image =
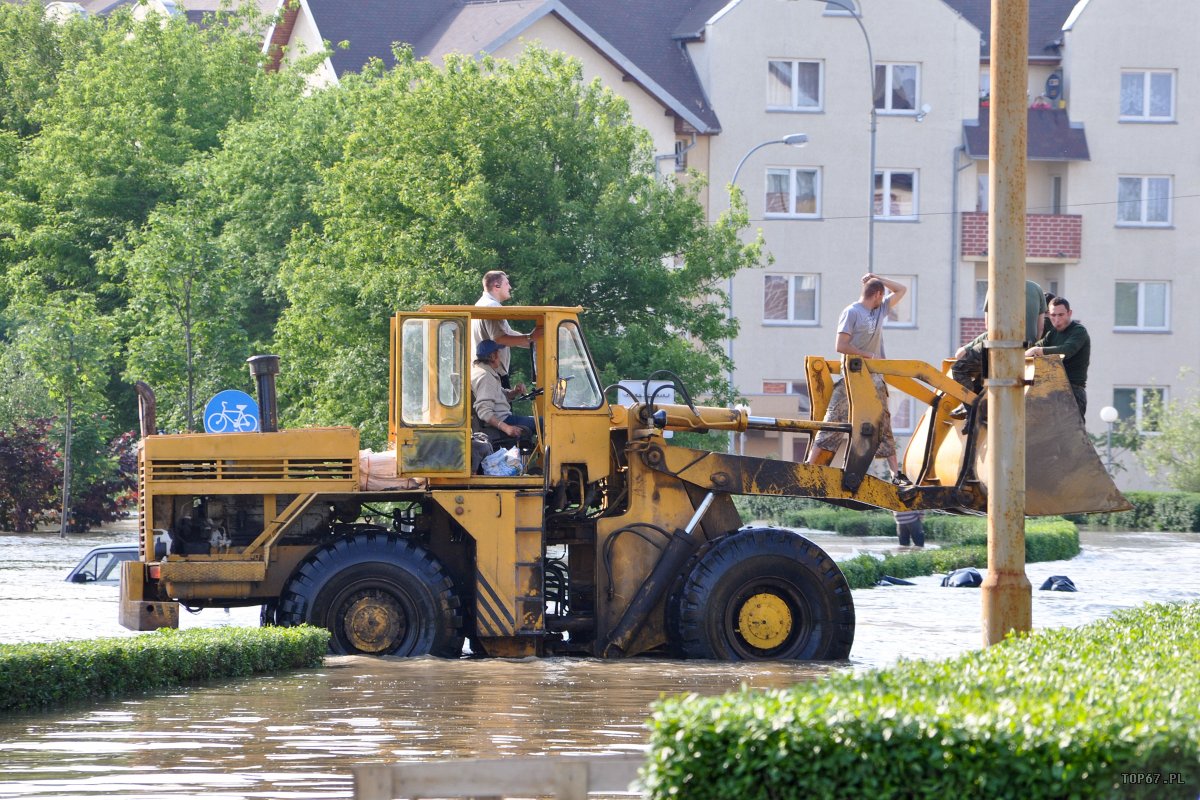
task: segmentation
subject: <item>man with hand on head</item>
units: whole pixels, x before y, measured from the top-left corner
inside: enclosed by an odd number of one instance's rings
[[[883,339],[883,326],[889,311],[907,293],[907,287],[899,282],[868,273],[861,278],[863,287],[859,300],[844,309],[839,319],[835,346],[838,353],[869,358],[885,358]],[[884,410],[881,441],[875,458],[885,458],[891,470],[893,482],[899,485],[912,483],[899,468],[892,430],[887,388],[882,376],[872,373],[878,399]],[[828,465],[847,434],[834,431],[822,431],[815,438],[806,463]],[[849,404],[844,379],[835,384],[824,422],[846,422],[849,417]]]

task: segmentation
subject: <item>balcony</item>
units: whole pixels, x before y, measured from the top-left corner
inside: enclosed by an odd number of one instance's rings
[[[1082,219],[1081,215],[1045,214],[1027,214],[1026,219],[1026,261],[1032,263],[1077,263],[1081,257]],[[988,255],[988,214],[984,212],[964,212],[962,216],[960,257],[967,261],[985,261]]]

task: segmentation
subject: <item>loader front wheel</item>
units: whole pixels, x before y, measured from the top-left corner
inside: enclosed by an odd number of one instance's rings
[[[460,657],[462,650],[460,601],[441,564],[422,547],[381,530],[374,532],[359,532],[337,540],[313,554],[300,565],[283,592],[277,614],[278,624],[287,626],[308,623],[331,631],[330,650],[336,654]]]
[[[687,658],[734,660],[794,659],[799,660],[834,660],[847,658],[853,641],[855,618],[850,588],[840,570],[822,549],[798,534],[780,529],[746,529],[722,538],[699,559],[673,599],[668,619],[674,648]]]

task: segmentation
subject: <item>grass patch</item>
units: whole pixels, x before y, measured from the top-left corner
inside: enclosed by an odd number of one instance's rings
[[[0,645],[0,711],[43,709],[82,701],[102,699],[222,679],[321,665],[328,648],[329,632],[321,627],[285,627],[192,629],[184,631],[166,629],[134,637],[118,637],[81,641]]]
[[[650,798],[781,800],[820,797],[912,798],[917,797],[1061,798],[1196,798],[1200,785],[1200,639],[1200,604],[1144,606],[1080,628],[1040,631],[941,662],[903,661],[891,668],[859,675],[841,673],[787,690],[736,693],[710,699],[691,695],[658,702],[651,721],[651,747],[643,776]]]

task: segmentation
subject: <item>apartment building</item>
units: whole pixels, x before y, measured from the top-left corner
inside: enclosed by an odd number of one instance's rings
[[[888,324],[887,356],[938,362],[983,327],[981,304],[986,291],[990,0],[487,0],[416,0],[399,7],[376,0],[301,0],[266,37],[265,50],[279,62],[324,40],[349,42],[326,62],[323,82],[360,68],[369,57],[390,58],[390,42],[401,40],[434,61],[453,51],[514,57],[531,41],[578,56],[587,78],[597,77],[629,99],[635,120],[651,132],[663,171],[686,166],[709,174],[708,209],[713,218],[727,208],[730,181],[745,194],[754,228],[761,229],[774,263],[738,275],[729,286],[742,333],[731,344],[734,383],[759,415],[791,415],[808,409],[802,361],[807,354],[834,356],[835,325],[842,307],[858,298],[861,276],[869,269],[905,282],[910,290]],[[1199,321],[1174,306],[1195,293],[1200,172],[1197,71],[1185,55],[1200,30],[1200,5],[1191,0],[1162,0],[1150,10],[1121,0],[1030,0],[1027,276],[1066,298],[1093,338],[1087,425],[1094,434],[1106,430],[1099,411],[1109,404],[1140,425],[1147,402],[1191,396],[1196,383],[1178,372],[1194,365]],[[735,443],[747,453],[793,460],[802,457],[807,436],[756,433]],[[894,399],[893,420],[899,440],[914,426],[918,410],[905,398]],[[1129,458],[1117,481],[1126,489],[1153,485]],[[783,144],[801,132],[808,140],[802,148]]]

